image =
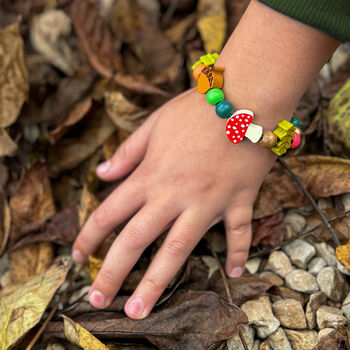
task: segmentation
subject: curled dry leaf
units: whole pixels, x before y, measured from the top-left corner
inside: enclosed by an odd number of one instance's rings
[[[108,114],[116,126],[129,132],[133,132],[143,123],[145,119],[144,117],[149,114],[149,112],[140,108],[126,99],[121,92],[115,91],[107,91],[105,94],[105,104],[106,110]]]
[[[313,349],[314,350],[345,350],[350,348],[350,328],[346,326],[340,326],[326,336],[321,339],[318,343]]]
[[[9,269],[11,281],[14,283],[23,282],[27,281],[30,277],[43,273],[49,268],[53,261],[54,255],[54,249],[52,243],[48,242],[37,242],[39,243],[34,243],[10,252],[9,255]]]
[[[45,165],[38,162],[33,164],[29,170],[25,172],[20,183],[18,188],[12,196],[10,200],[10,205],[12,220],[12,226],[10,239],[12,243],[15,242],[25,234],[27,227],[39,226],[55,214],[55,207],[50,184]]]
[[[345,268],[350,269],[350,244],[348,243],[349,244],[337,246],[336,249],[336,255],[338,260]]]
[[[293,157],[284,158],[291,168],[300,178],[303,184],[314,198],[324,198],[348,192],[350,191],[350,160],[340,158],[315,155],[309,155],[311,156]],[[297,207],[307,203],[307,200],[299,188],[294,180],[284,168],[277,162],[266,178],[255,203],[253,217],[255,219],[261,218],[278,213],[284,208],[288,208]]]
[[[102,343],[87,330],[78,323],[63,314],[62,316],[64,319],[64,328],[65,334],[68,340],[74,344],[75,344],[86,350],[109,350],[109,348]]]
[[[211,1],[213,0],[199,0],[197,8],[198,16],[197,27],[199,31],[204,44],[205,51],[209,53],[216,52],[220,52],[223,46],[226,35],[227,26],[226,15],[226,6],[224,0]]]
[[[120,315],[105,317],[101,320],[97,320],[93,314],[87,314],[84,321],[84,315],[80,315],[78,322],[92,334],[100,338],[145,338],[161,350],[177,349],[186,350],[205,350],[216,349],[220,342],[233,336],[236,332],[236,324],[249,321],[241,309],[226,302],[215,293],[210,291],[190,291],[178,290],[164,305],[144,319],[136,321]],[[58,337],[64,337],[62,323],[53,322],[48,325],[46,334]]]
[[[349,136],[350,132],[350,98],[349,100],[350,92],[350,79],[348,79],[341,89],[337,93],[332,99],[329,104],[329,107],[326,115],[328,127],[328,132],[330,137],[327,141],[327,144],[330,148],[334,154],[348,158],[350,158],[350,140]]]
[[[0,349],[5,350],[11,347],[31,329],[39,322],[43,314],[56,291],[62,284],[65,280],[69,268],[61,264],[53,264],[45,273],[33,277],[25,283],[17,285],[15,289],[9,286],[0,291]]]
[[[54,144],[63,137],[70,128],[72,126],[79,122],[89,111],[92,105],[92,99],[89,97],[76,104],[76,105],[69,114],[67,119],[59,126],[56,129],[52,130],[48,136],[48,139],[51,144]]]
[[[2,255],[6,247],[9,236],[11,224],[11,218],[10,209],[7,200],[6,196],[2,188],[0,186],[0,256]]]
[[[30,31],[32,46],[53,65],[69,76],[73,75],[78,65],[77,58],[74,53],[67,40],[71,32],[71,21],[67,14],[61,10],[49,8],[42,13],[33,18]]]
[[[9,126],[16,121],[23,104],[26,100],[28,96],[29,86],[28,82],[29,80],[27,68],[25,63],[24,46],[19,30],[19,23],[17,22],[7,27],[0,31],[0,127],[3,128]],[[2,139],[4,135],[0,134],[0,139]]]
[[[89,119],[84,127],[80,136],[68,139],[64,139],[57,143],[49,152],[48,163],[49,174],[52,176],[57,176],[63,171],[72,169],[94,153],[97,148],[102,145],[115,130],[115,126],[110,119],[104,112],[100,111],[100,113],[96,113]]]

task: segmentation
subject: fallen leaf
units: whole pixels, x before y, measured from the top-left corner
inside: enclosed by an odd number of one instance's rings
[[[47,173],[46,167],[44,164],[37,162],[32,165],[29,170],[25,172],[20,183],[18,188],[12,196],[9,203],[11,211],[12,221],[12,226],[10,238],[11,245],[22,237],[26,229],[25,226],[40,225],[55,214],[55,207],[49,179]]]
[[[220,52],[223,46],[226,35],[227,26],[226,17],[226,7],[224,0],[211,1],[213,0],[198,0],[197,10],[198,16],[197,27],[202,39],[204,44],[204,48],[207,53]]]
[[[23,282],[27,281],[31,277],[43,273],[49,268],[53,261],[54,255],[54,250],[53,245],[49,242],[37,242],[39,243],[34,243],[10,252],[9,255],[9,268],[11,280],[14,283]]]
[[[278,213],[258,220],[253,220],[252,225],[252,241],[251,245],[255,247],[260,244],[264,246],[270,246],[274,247],[281,244],[284,238],[285,228],[283,211]]]
[[[7,200],[6,196],[1,186],[0,188],[0,256],[2,255],[6,247],[8,241],[11,225],[11,215],[9,206]]]
[[[33,277],[25,283],[18,285],[14,289],[10,286],[0,290],[0,349],[5,350],[10,348],[32,328],[39,322],[43,314],[56,291],[62,284],[65,280],[69,268],[61,264],[58,265],[54,264],[45,273]]]
[[[182,19],[171,27],[166,30],[164,34],[170,40],[172,44],[177,44],[183,40],[184,40],[185,35],[186,33],[189,29],[195,22],[196,17],[194,13]]]
[[[81,229],[88,218],[97,207],[99,206],[100,202],[94,194],[89,191],[86,185],[84,185],[80,201],[79,216],[79,225]]]
[[[345,350],[350,349],[350,330],[348,327],[344,326],[340,326],[326,336],[321,339],[318,343],[313,349],[314,350]]]
[[[27,230],[23,232],[23,238],[18,241],[13,245],[9,245],[9,251],[37,242],[52,242],[60,245],[67,246],[71,246],[79,232],[79,221],[78,212],[76,208],[68,208],[56,214],[42,227],[33,227],[32,230]]]
[[[236,327],[238,323],[247,322],[247,317],[239,307],[227,303],[214,292],[206,291],[189,291],[179,290],[162,306],[144,319],[136,321],[120,315],[114,315],[118,318],[105,318],[98,320],[92,315],[86,314],[84,319],[84,314],[78,317],[76,321],[94,335],[100,338],[145,338],[161,350],[205,350],[216,349],[220,342],[236,334]],[[64,337],[62,323],[51,322],[47,327],[46,334],[57,337]]]
[[[350,238],[350,216],[345,216],[332,222],[331,225],[333,229],[341,243],[347,242]],[[318,241],[332,241],[330,234],[328,229],[324,225],[313,232],[313,236],[317,238]],[[324,223],[320,217],[317,213],[313,213],[306,217],[306,222],[309,227],[315,227]],[[328,220],[339,215],[343,213],[337,209],[331,208],[327,208],[322,210],[323,213]]]
[[[30,32],[31,36],[31,40],[33,47],[53,65],[62,71],[68,76],[72,76],[78,66],[78,62],[77,58],[68,42],[71,31],[71,22],[69,17],[64,11],[52,8],[47,8],[44,12],[34,17],[31,24],[31,28]]]
[[[100,114],[96,113],[88,120],[79,137],[64,139],[59,142],[50,150],[48,158],[48,167],[50,176],[57,176],[63,171],[72,169],[94,153],[97,148],[102,145],[115,130],[115,126],[110,119],[104,112],[100,111]]]
[[[334,154],[340,156],[350,158],[350,140],[349,136],[350,132],[350,117],[349,119],[350,111],[350,79],[348,79],[342,87],[332,99],[329,104],[329,107],[326,113],[326,117],[328,126],[328,133],[330,138],[326,139],[326,143]]]
[[[110,349],[101,342],[88,331],[78,323],[63,314],[62,316],[64,319],[64,328],[65,334],[68,340],[74,344],[75,344],[86,350],[108,350]]]
[[[345,245],[336,246],[336,255],[338,260],[345,268],[350,269],[350,247],[349,243]]]
[[[146,120],[145,116],[149,114],[149,112],[142,109],[126,99],[123,94],[117,91],[107,91],[105,94],[105,104],[106,110],[108,114],[116,126],[129,132],[133,132]]]
[[[299,177],[305,187],[314,198],[325,198],[343,193],[350,192],[350,160],[340,158],[315,155],[295,157],[285,158],[285,161]],[[253,218],[257,219],[276,214],[286,208],[298,207],[307,203],[308,201],[294,180],[287,171],[281,164],[276,162],[272,170],[265,179],[254,206]]]
[[[19,30],[19,23],[17,22],[12,24],[0,31],[0,128],[8,127],[9,126],[16,121],[23,104],[27,99],[28,96],[29,86],[28,82],[29,80],[27,68],[25,63],[24,46]],[[0,134],[0,140],[4,136]],[[0,156],[2,155],[1,148],[0,149]]]
[[[89,111],[92,105],[92,99],[89,97],[77,103],[77,104],[72,110],[65,121],[55,129],[51,131],[48,137],[49,140],[52,145],[62,138],[70,128],[70,127],[74,125],[82,119]]]
[[[227,278],[228,285],[230,290],[232,299],[234,304],[240,305],[247,301],[255,298],[265,292],[272,287],[271,283],[257,276],[252,275],[248,272],[244,272],[242,276],[238,278]],[[220,271],[216,270],[213,274],[209,280],[208,289],[213,291],[219,294],[223,298],[227,300],[227,295],[223,280]]]
[[[8,156],[12,156],[16,154],[18,148],[15,142],[13,141],[4,128],[0,128],[0,157]]]
[[[70,16],[76,33],[87,56],[92,67],[101,75],[107,78],[111,79],[114,72],[120,65],[118,56],[114,53],[111,34],[108,27],[101,17],[93,3],[87,1],[75,0],[70,10]]]

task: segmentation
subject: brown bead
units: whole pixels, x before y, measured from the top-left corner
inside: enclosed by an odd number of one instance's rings
[[[264,131],[262,139],[259,142],[262,146],[266,148],[270,148],[276,145],[277,141],[277,136],[271,131]]]

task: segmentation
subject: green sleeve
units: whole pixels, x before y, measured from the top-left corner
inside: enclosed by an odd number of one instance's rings
[[[319,29],[343,41],[347,41],[350,40],[350,0],[259,0],[263,3],[280,12],[309,25]]]

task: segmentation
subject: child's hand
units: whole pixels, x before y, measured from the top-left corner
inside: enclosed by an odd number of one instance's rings
[[[102,164],[98,169],[98,174],[102,179],[110,181],[132,173],[100,206],[91,216],[83,228],[74,245],[74,249],[79,250],[84,258],[95,251],[98,246],[115,227],[125,221],[130,219],[111,247],[100,271],[90,290],[90,302],[95,306],[101,308],[108,306],[118,291],[124,280],[142,253],[167,227],[172,226],[163,244],[125,308],[127,315],[132,318],[142,318],[149,314],[157,300],[168,285],[198,242],[212,225],[223,219],[225,223],[227,236],[227,252],[226,273],[233,278],[241,275],[247,258],[251,239],[251,224],[252,206],[258,190],[274,159],[272,152],[246,140],[238,145],[232,144],[227,138],[225,132],[225,121],[215,115],[215,108],[207,104],[204,96],[192,90],[169,102],[151,116],[117,151],[110,162]]]

